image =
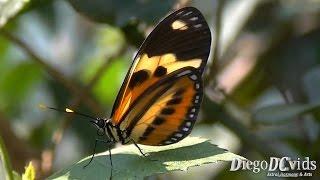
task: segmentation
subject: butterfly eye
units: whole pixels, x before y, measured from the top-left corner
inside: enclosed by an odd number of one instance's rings
[[[98,119],[97,124],[98,127],[103,128],[105,127],[105,120],[103,119]]]

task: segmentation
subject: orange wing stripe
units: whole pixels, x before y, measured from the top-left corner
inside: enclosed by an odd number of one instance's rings
[[[198,112],[199,106],[201,99],[201,94],[202,90],[201,87],[195,88],[195,84],[201,84],[201,82],[192,80],[187,76],[182,78],[175,81],[174,85],[153,104],[146,112],[142,117],[135,125],[130,136],[136,141],[141,144],[150,145],[164,145],[173,143],[183,139],[186,135],[190,133]],[[195,103],[195,97],[199,98]],[[178,137],[170,137],[176,135]]]
[[[177,60],[174,54],[167,54],[160,56],[155,56],[149,58],[147,54],[144,54],[140,57],[142,58],[138,57],[138,62],[133,73],[132,74],[127,87],[124,92],[123,99],[119,105],[119,107],[115,112],[114,116],[112,117],[113,121],[116,124],[120,123],[122,117],[126,111],[130,108],[130,104],[134,101],[149,87],[161,79],[166,75],[184,67],[192,67],[196,68],[200,67],[202,60],[200,59],[181,60]]]

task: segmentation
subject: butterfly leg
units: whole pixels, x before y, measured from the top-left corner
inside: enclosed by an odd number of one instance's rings
[[[137,147],[141,154],[145,157],[147,157],[147,153],[146,155],[142,150],[132,138],[131,140],[136,147]]]
[[[112,160],[111,152],[111,148],[112,147],[108,146],[109,155],[110,165],[111,166],[110,177],[109,179],[111,180],[112,178],[113,165]]]
[[[84,166],[82,167],[85,168],[86,168],[92,161],[95,155],[97,143],[98,141],[98,139],[95,140],[95,141],[93,153],[91,157],[89,162]]]
[[[82,168],[86,168],[92,161],[95,156],[96,152],[96,147],[98,142],[101,142],[109,144],[113,143],[113,142],[109,140],[109,141],[102,140],[100,139],[96,139],[95,142],[92,157],[91,155],[90,161]],[[110,160],[111,158],[111,151],[109,146],[109,149]]]
[[[132,138],[131,140],[133,143],[138,149],[143,156],[148,159],[152,161],[158,161],[154,159],[150,159],[147,154],[142,151],[142,150],[138,145]]]

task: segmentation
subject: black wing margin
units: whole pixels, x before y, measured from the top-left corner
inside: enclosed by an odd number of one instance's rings
[[[211,40],[211,34],[210,29],[205,19],[199,10],[193,7],[186,7],[176,11],[168,16],[159,23],[156,27],[149,35],[140,48],[137,55],[145,53],[151,56],[161,55],[169,53],[174,53],[178,59],[202,59],[201,65],[199,69],[200,73],[202,73],[207,62],[208,57],[210,52]],[[172,24],[176,21],[180,21],[186,24],[178,29],[173,29]]]

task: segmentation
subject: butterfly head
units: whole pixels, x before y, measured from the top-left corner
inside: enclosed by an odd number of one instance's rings
[[[103,136],[106,135],[112,140],[116,140],[113,133],[114,129],[114,126],[112,124],[111,119],[101,118],[95,118],[94,120],[90,120],[91,123],[95,125],[97,129],[97,133],[99,136]]]
[[[90,120],[90,122],[94,124],[98,129],[104,129],[106,127],[107,123],[105,119],[99,118],[94,119],[96,120]]]
[[[100,137],[101,136],[105,135],[105,129],[107,125],[107,123],[106,119],[100,118],[95,118],[94,120],[90,120],[91,123],[94,124],[97,129],[97,133]]]

